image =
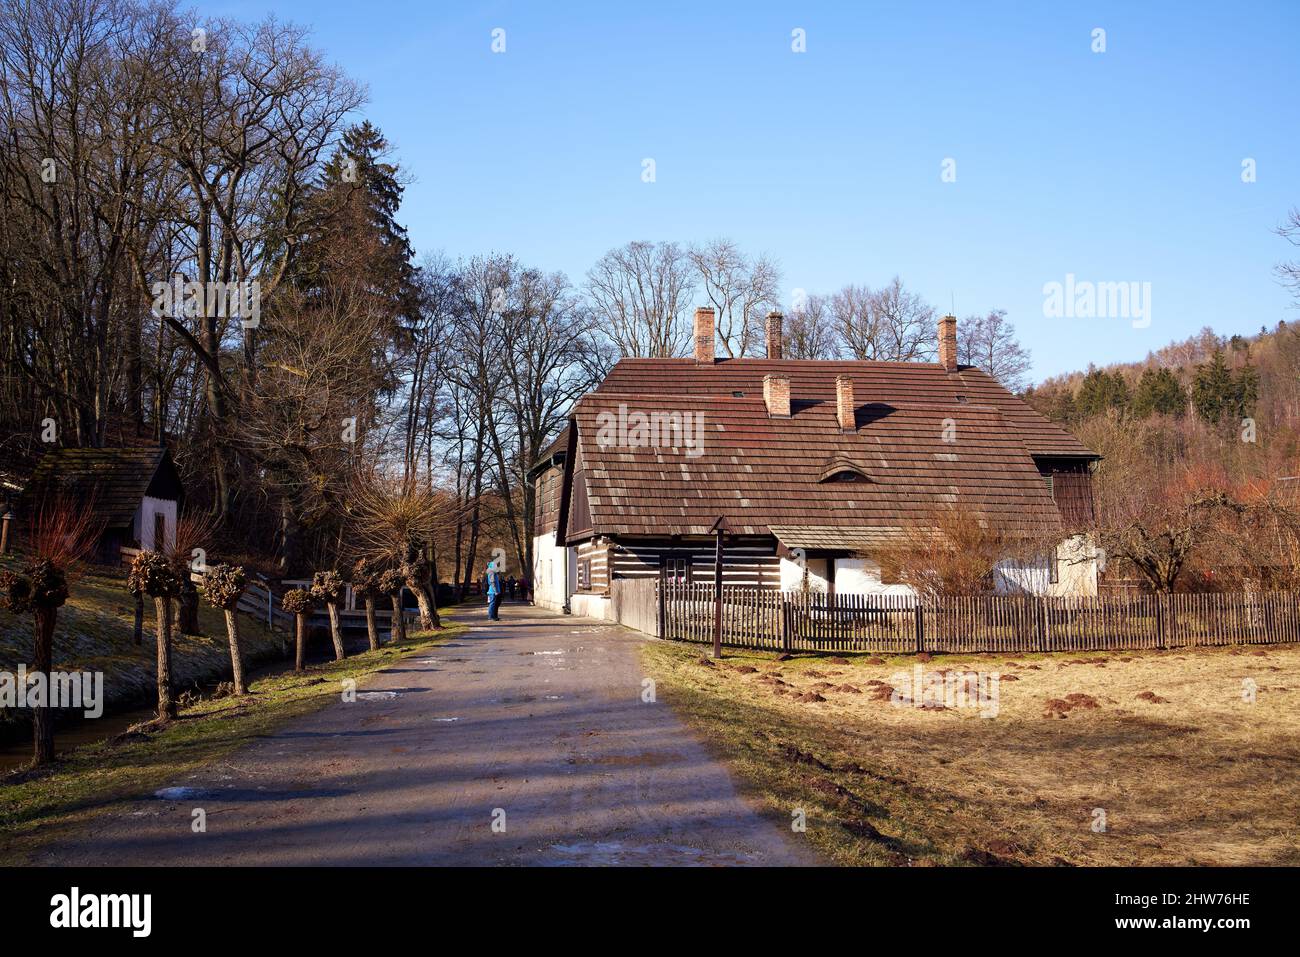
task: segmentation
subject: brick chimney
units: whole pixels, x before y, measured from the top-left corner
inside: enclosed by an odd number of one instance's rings
[[[949,372],[956,371],[958,363],[957,356],[957,321],[955,316],[947,315],[941,318],[938,325],[939,345],[939,360],[942,366]]]
[[[788,376],[772,375],[765,375],[763,382],[764,390],[764,400],[770,417],[789,417],[791,413],[790,392],[790,385]]]
[[[836,380],[837,406],[837,417],[841,429],[845,431],[856,431],[855,414],[855,400],[853,380],[849,375],[839,375]]]
[[[715,315],[712,307],[700,307],[695,310],[694,319],[694,342],[695,358],[698,363],[713,363],[715,358]]]
[[[774,311],[767,314],[766,321],[766,358],[779,360],[783,358],[782,350],[783,334],[783,315],[779,312]]]

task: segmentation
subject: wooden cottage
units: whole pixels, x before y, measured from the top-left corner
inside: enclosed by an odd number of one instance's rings
[[[612,579],[657,576],[676,581],[713,581],[715,523],[721,519],[725,530],[724,583],[790,589],[809,581],[820,590],[862,593],[910,593],[910,587],[886,579],[879,558],[890,543],[933,518],[937,507],[968,504],[986,519],[1061,543],[1038,561],[1002,566],[995,585],[1001,590],[1063,595],[1096,593],[1096,563],[1084,531],[1092,522],[1091,464],[1099,457],[980,370],[957,363],[956,319],[941,319],[938,363],[792,360],[781,358],[781,316],[768,316],[768,357],[718,360],[714,355],[713,311],[701,308],[695,315],[696,356],[682,359],[622,359],[599,386],[576,404],[566,430],[532,470],[537,498],[534,585],[538,603],[604,618]]]
[[[178,519],[185,498],[181,478],[166,447],[95,449],[67,448],[49,451],[39,461],[19,501],[20,529],[33,509],[60,496],[93,503],[94,510],[106,524],[93,560],[108,564],[118,563],[122,545],[158,550],[174,544]]]

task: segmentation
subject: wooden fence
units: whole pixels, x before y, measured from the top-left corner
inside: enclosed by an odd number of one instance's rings
[[[784,651],[947,652],[1007,652],[1119,650],[1300,641],[1300,595],[1294,592],[1174,594],[1079,598],[989,595],[919,600],[910,596],[782,592],[746,586],[722,587],[723,643],[731,646]],[[657,612],[649,627],[618,619],[649,633],[672,639],[712,643],[716,599],[713,584],[654,584]],[[626,582],[617,581],[614,593],[616,597]]]

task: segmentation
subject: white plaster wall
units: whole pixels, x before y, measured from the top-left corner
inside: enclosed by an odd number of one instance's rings
[[[1056,546],[1058,582],[1050,582],[1050,570],[1046,560],[1038,563],[1020,562],[1003,562],[995,570],[995,590],[1000,594],[1028,593],[1039,596],[1058,597],[1092,597],[1098,594],[1098,553],[1088,536],[1076,535]]]
[[[177,501],[161,499],[144,496],[134,518],[133,531],[136,539],[144,550],[161,550],[174,545],[177,525]],[[160,543],[154,541],[155,515],[160,513],[164,515],[167,541]]]
[[[904,595],[911,596],[916,594],[911,586],[896,583],[890,584],[883,583],[880,564],[869,559],[857,558],[836,558],[835,589],[837,594]]]
[[[577,616],[608,620],[612,620],[612,603],[609,597],[593,594],[572,594],[570,598],[570,606],[573,615]]]
[[[803,588],[804,566],[788,557],[781,557],[780,562],[780,586],[782,591],[797,591]],[[828,589],[827,570],[827,559],[806,559],[808,575],[808,587],[811,592],[826,593]]]
[[[576,558],[574,549],[556,545],[556,534],[554,532],[534,537],[534,567],[533,571],[534,601],[537,605],[555,610],[562,610],[567,595],[571,594],[576,586]]]

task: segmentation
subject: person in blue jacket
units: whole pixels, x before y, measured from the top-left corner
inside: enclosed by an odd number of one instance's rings
[[[487,567],[486,576],[488,603],[488,616],[490,620],[499,620],[499,607],[502,591],[501,577],[493,562],[489,562]]]

